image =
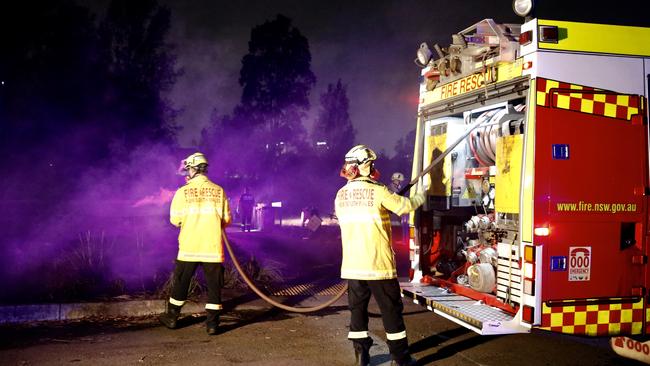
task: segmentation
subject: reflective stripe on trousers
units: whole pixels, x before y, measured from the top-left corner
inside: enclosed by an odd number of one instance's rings
[[[184,305],[185,301],[183,300],[178,300],[171,297],[169,299],[169,303],[176,306],[181,307]]]
[[[401,331],[403,332],[393,333],[386,333],[387,340],[398,340],[406,338],[406,331]]]
[[[350,331],[348,334],[348,339],[359,339],[368,338],[368,332],[366,331]]]

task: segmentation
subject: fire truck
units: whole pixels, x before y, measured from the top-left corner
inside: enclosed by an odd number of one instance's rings
[[[483,335],[531,332],[532,327],[565,334],[596,336],[641,335],[650,333],[648,198],[650,194],[648,155],[648,83],[650,79],[650,28],[561,21],[533,18],[522,24],[499,24],[487,18],[453,35],[448,47],[420,45],[416,62],[422,68],[421,73],[412,184],[422,185],[427,193],[427,202],[410,217],[410,280],[400,284],[403,296],[450,320]]]

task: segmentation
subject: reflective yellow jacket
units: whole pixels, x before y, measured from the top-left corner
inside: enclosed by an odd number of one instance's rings
[[[224,261],[224,255],[221,235],[223,228],[230,223],[231,219],[228,201],[223,189],[212,182],[204,175],[197,175],[183,186],[177,190],[172,200],[170,211],[170,221],[176,228],[180,226],[178,260],[192,262],[207,262],[220,263]]]
[[[342,256],[341,279],[372,280],[391,279],[397,277],[394,254],[391,244],[391,227],[389,211],[401,215],[416,209],[424,202],[424,194],[418,194],[411,198],[407,198],[391,192],[386,186],[367,177],[362,177],[351,180],[338,191],[335,201],[335,208],[341,230],[342,246]]]

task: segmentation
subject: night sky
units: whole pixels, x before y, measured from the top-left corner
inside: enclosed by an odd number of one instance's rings
[[[181,145],[192,146],[201,128],[205,126],[214,108],[220,115],[229,114],[242,95],[238,80],[242,56],[247,53],[251,29],[280,14],[286,15],[308,40],[312,57],[312,68],[317,78],[317,83],[311,94],[311,115],[308,127],[318,111],[320,94],[326,89],[328,83],[335,83],[340,78],[347,87],[352,121],[357,130],[357,140],[392,155],[395,143],[415,127],[419,69],[413,62],[416,50],[421,42],[436,43],[446,46],[451,42],[451,34],[467,27],[484,18],[492,18],[499,22],[520,22],[520,18],[515,15],[508,0],[430,1],[260,1],[168,1],[160,1],[172,11],[172,27],[169,41],[175,45],[179,66],[185,71],[169,94],[174,106],[183,110],[176,121],[184,128],[179,137]],[[105,7],[106,1],[82,2],[101,14]]]
[[[341,0],[319,1],[283,0],[225,1],[203,0],[181,1],[166,0],[160,2],[172,10],[172,25],[170,40],[176,47],[179,65],[184,71],[169,95],[174,106],[183,110],[177,121],[184,128],[179,137],[181,145],[191,146],[215,108],[219,115],[230,114],[242,94],[238,81],[242,56],[246,54],[252,28],[274,18],[278,14],[286,15],[308,40],[312,56],[312,68],[318,80],[311,96],[312,106],[308,129],[319,107],[318,98],[329,83],[334,83],[340,78],[347,87],[352,122],[357,129],[357,140],[392,155],[394,143],[415,127],[419,69],[413,62],[416,49],[422,41],[447,47],[451,40],[451,34],[460,31],[485,18],[491,18],[500,23],[522,23],[523,19],[515,15],[510,0],[473,0],[451,1],[429,0],[405,1],[349,1]],[[537,0],[537,16],[546,18],[637,25],[650,25],[647,0],[625,1],[625,6],[611,7],[584,0],[565,1]],[[101,1],[79,1],[101,13],[107,2]]]

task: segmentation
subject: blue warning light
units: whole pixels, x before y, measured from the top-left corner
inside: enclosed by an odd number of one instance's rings
[[[558,160],[565,160],[569,159],[569,145],[567,144],[553,144],[552,147],[552,155],[553,159]]]
[[[565,256],[551,256],[550,265],[550,270],[553,271],[566,271],[567,269],[567,257]]]

